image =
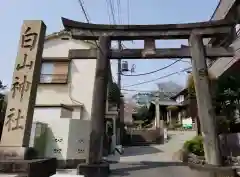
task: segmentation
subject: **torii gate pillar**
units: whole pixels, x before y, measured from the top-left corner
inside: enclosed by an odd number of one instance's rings
[[[98,48],[96,65],[95,76],[93,96],[92,104],[91,117],[91,127],[89,156],[86,164],[80,164],[78,167],[78,174],[86,176],[96,176],[94,177],[108,176],[109,170],[109,163],[102,163],[103,146],[104,132],[105,125],[104,124],[106,105],[107,90],[108,82],[109,70],[110,66],[109,57],[108,59],[111,43],[110,36],[99,36],[99,44]]]
[[[221,165],[221,161],[220,156],[221,158],[219,147],[219,143],[216,128],[216,117],[212,102],[212,98],[210,92],[208,72],[207,64],[206,63],[205,52],[202,37],[197,35],[193,32],[189,39],[189,43],[191,47],[190,51],[192,56],[192,69],[197,101],[198,111],[199,117],[201,124],[202,135],[204,139],[204,145],[205,155],[206,161],[210,164],[217,165]]]

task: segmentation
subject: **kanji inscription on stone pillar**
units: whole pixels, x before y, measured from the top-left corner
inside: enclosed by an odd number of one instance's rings
[[[39,20],[27,20],[23,22],[17,56],[13,74],[13,80],[8,97],[8,104],[4,123],[1,141],[1,146],[12,147],[28,147],[29,143],[35,103],[37,90],[37,86],[40,80],[41,62],[45,36],[46,28],[45,24]]]

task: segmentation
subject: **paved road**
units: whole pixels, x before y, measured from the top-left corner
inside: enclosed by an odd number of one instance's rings
[[[189,131],[182,132],[180,131],[170,131],[169,133],[170,137],[170,141],[162,145],[142,146],[125,148],[125,153],[121,156],[110,157],[109,159],[113,161],[118,161],[111,164],[111,173],[112,171],[111,177],[171,177],[196,177],[194,173],[187,167],[180,162],[174,162],[172,159],[173,154],[180,149],[185,141],[192,138],[195,134],[195,132]],[[76,174],[76,170],[64,170],[57,173],[64,175],[70,175],[69,177]],[[11,175],[7,176],[6,173],[4,177],[12,177],[16,175]]]
[[[110,159],[119,162],[111,164],[112,173],[111,176],[114,177],[126,176],[133,177],[181,177],[194,176],[194,174],[189,168],[185,166],[180,162],[174,162],[172,157],[174,153],[180,149],[185,141],[192,138],[195,134],[195,132],[189,131],[182,132],[178,131],[170,131],[169,133],[171,138],[168,142],[162,145],[143,146],[135,147],[131,147],[125,148],[124,155],[116,157],[111,157]]]
[[[143,161],[160,162],[173,162],[172,158],[173,154],[179,150],[183,145],[185,141],[190,139],[195,136],[195,132],[193,131],[169,131],[168,133],[170,137],[170,139],[168,142],[161,145],[142,146],[138,146],[130,147],[125,148],[124,153],[122,156],[118,155],[110,157],[108,158],[113,161],[124,162],[139,162]]]

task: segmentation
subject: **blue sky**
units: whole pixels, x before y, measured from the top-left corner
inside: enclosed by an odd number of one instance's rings
[[[0,47],[1,60],[0,71],[1,80],[3,80],[4,84],[11,85],[12,73],[15,60],[22,21],[26,19],[36,19],[43,20],[47,26],[47,34],[58,31],[62,29],[61,16],[75,20],[86,21],[79,4],[77,0],[42,0],[38,1],[34,0],[0,0],[0,20],[2,24],[0,31],[1,42]],[[118,15],[116,6],[117,4],[117,0],[113,0],[115,4],[115,18],[122,23],[139,24],[156,24],[183,23],[209,20],[215,9],[219,0],[146,0],[129,0],[129,14],[127,9],[128,0],[120,0],[121,4],[120,8],[121,12],[119,18]],[[109,20],[107,0],[84,0],[85,7],[92,23],[109,23]],[[175,71],[179,71],[184,68],[189,67],[189,64],[180,62],[169,68],[151,75],[149,75],[138,77],[123,77],[122,87],[132,84],[157,78]],[[129,60],[129,65],[136,64],[135,74],[148,72],[165,66],[174,61],[171,60]],[[141,90],[149,90],[156,89],[156,83],[167,81],[172,81],[184,86],[187,77],[186,73],[182,73],[154,82],[133,87],[128,87],[128,89]],[[157,41],[157,47],[178,47],[182,44],[187,44],[187,41]],[[138,48],[143,47],[143,41],[138,41],[133,43],[129,42],[125,44],[128,48]],[[113,74],[116,80],[116,61],[112,61]]]

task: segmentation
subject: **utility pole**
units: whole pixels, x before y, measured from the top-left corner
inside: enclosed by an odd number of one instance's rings
[[[119,101],[117,106],[118,110],[118,121],[119,119],[118,123],[119,121],[118,125],[120,125],[120,126],[117,126],[117,130],[118,129],[121,127],[121,111],[120,112],[121,104],[121,76],[122,72],[121,63],[121,59],[118,59],[118,78],[117,82],[120,92],[120,96]],[[120,131],[120,135],[118,135],[117,142],[117,144],[120,144],[122,136],[121,128]],[[118,49],[121,50],[122,48],[121,42],[119,39],[118,44]]]

